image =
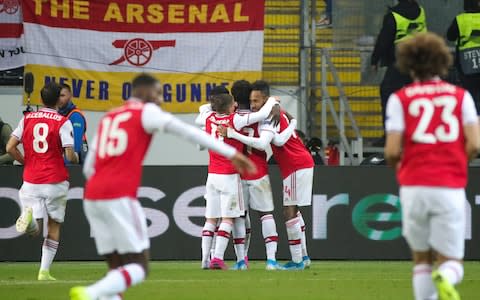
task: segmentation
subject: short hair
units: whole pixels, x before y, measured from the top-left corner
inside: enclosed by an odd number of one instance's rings
[[[233,83],[231,91],[234,99],[239,105],[240,108],[249,108],[250,106],[250,94],[252,90],[252,84],[249,82],[245,80],[238,80]]]
[[[401,72],[412,75],[417,79],[424,81],[436,76],[444,76],[448,74],[448,70],[453,61],[452,56],[443,38],[433,33],[420,33],[401,43],[397,47],[397,66]]]
[[[157,79],[150,75],[146,73],[142,73],[134,78],[132,82],[132,88],[135,89],[139,87],[151,87],[158,83],[159,82]]]
[[[229,109],[233,102],[233,97],[229,94],[218,94],[216,95],[212,95],[211,99],[212,105],[212,109],[219,113],[224,114],[228,113],[228,109]]]
[[[265,81],[261,80],[256,80],[252,85],[252,91],[260,91],[264,96],[269,97],[270,95],[270,88],[269,84]]]
[[[57,83],[52,81],[44,85],[40,92],[42,103],[47,107],[51,107],[49,108],[55,107],[59,99],[61,90],[63,88]]]
[[[211,90],[209,95],[211,96],[212,95],[226,94],[230,94],[229,90],[223,85],[219,85],[217,86],[213,86],[215,87]]]
[[[71,92],[71,88],[70,85],[69,85],[65,83],[61,83],[60,85],[62,89],[66,89],[70,92]]]

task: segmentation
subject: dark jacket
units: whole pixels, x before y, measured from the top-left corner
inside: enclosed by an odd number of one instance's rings
[[[455,57],[455,66],[459,73],[461,77],[466,77],[464,76],[478,78],[480,75],[470,75],[468,76],[463,74],[462,68],[460,67],[460,63],[458,59],[458,41],[460,37],[460,33],[458,25],[457,20],[455,17],[448,29],[447,34],[447,39],[450,41],[456,42],[456,49],[457,49]],[[480,13],[480,9],[475,9],[471,10],[467,10],[464,12],[469,13]]]
[[[397,29],[395,20],[393,16],[392,11],[397,13],[409,19],[415,19],[419,17],[421,12],[420,6],[415,2],[411,2],[407,0],[399,0],[399,2],[396,6],[389,8],[389,12],[385,15],[382,27],[377,39],[371,59],[371,64],[374,65],[381,63],[382,66],[386,66],[388,67],[394,64],[395,60],[395,45],[394,43]]]

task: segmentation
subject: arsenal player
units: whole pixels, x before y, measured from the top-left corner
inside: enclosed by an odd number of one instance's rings
[[[16,223],[16,228],[18,232],[37,235],[42,227],[41,222],[46,212],[48,219],[48,233],[42,247],[41,265],[38,275],[38,280],[56,280],[50,274],[49,269],[56,254],[59,242],[60,228],[64,220],[69,185],[68,178],[68,171],[64,163],[64,158],[78,164],[78,157],[74,151],[73,128],[72,124],[68,119],[57,113],[58,104],[61,90],[61,86],[53,82],[45,85],[40,92],[44,107],[37,112],[32,112],[25,114],[12,134],[6,148],[13,158],[24,165],[23,183],[18,195],[23,206],[22,212]],[[23,144],[24,156],[16,147],[21,143]]]
[[[164,131],[211,149],[227,160],[231,160],[232,167],[240,172],[256,170],[254,165],[242,154],[232,147],[216,140],[199,129],[181,122],[172,115],[161,110],[158,105],[161,99],[162,91],[160,83],[149,75],[143,74],[136,77],[132,83],[132,97],[124,105],[109,112],[103,117],[84,165],[84,172],[86,178],[84,209],[94,237],[98,253],[105,256],[110,270],[103,279],[87,287],[75,287],[70,290],[71,299],[85,300],[106,297],[110,299],[120,299],[118,295],[131,286],[138,284],[144,280],[148,272],[149,240],[145,215],[137,197],[137,191],[141,181],[142,162],[150,144],[153,134],[158,131]]]
[[[305,235],[303,229],[305,225],[299,209],[299,207],[311,205],[313,178],[313,169],[314,163],[312,157],[294,131],[295,121],[294,119],[290,125],[290,119],[286,112],[282,111],[280,117],[280,122],[278,126],[274,126],[268,121],[263,122],[259,128],[260,134],[259,138],[246,136],[237,132],[230,127],[226,131],[222,131],[222,134],[240,141],[246,145],[263,151],[271,144],[273,155],[279,166],[283,181],[283,195],[284,215],[286,219],[287,232],[292,260],[283,267],[288,270],[296,270],[305,268],[305,263],[309,265],[310,261],[307,255],[304,255],[306,250]],[[258,81],[253,84],[250,99],[251,110],[255,112],[262,109],[266,102],[270,94],[269,85],[263,81]]]
[[[479,149],[479,127],[477,114],[472,96],[465,90],[441,80],[439,76],[446,75],[452,60],[450,53],[443,39],[433,33],[423,33],[400,44],[397,50],[397,62],[400,69],[411,76],[416,81],[393,94],[388,99],[386,128],[387,132],[385,156],[391,166],[396,168],[400,191],[403,233],[413,253],[413,287],[415,299],[461,299],[454,286],[461,282],[464,274],[462,260],[464,255],[466,186],[468,161],[476,156]]]

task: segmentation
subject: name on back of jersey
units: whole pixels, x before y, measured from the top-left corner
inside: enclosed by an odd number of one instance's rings
[[[211,121],[213,123],[222,125],[226,125],[230,124],[230,119],[216,119],[214,115],[213,115],[209,117],[209,121]]]
[[[27,114],[25,118],[28,119],[35,119],[40,118],[49,119],[57,121],[61,121],[62,120],[62,116],[56,113],[47,112],[37,111],[39,112],[34,112]]]
[[[405,93],[407,97],[413,97],[420,94],[431,94],[429,95],[446,93],[451,94],[455,94],[456,92],[456,88],[454,85],[448,84],[443,84],[439,85],[419,85],[411,86],[406,88]]]

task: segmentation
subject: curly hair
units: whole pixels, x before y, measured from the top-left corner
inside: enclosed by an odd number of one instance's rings
[[[417,80],[424,81],[436,76],[443,76],[447,75],[449,67],[451,66],[453,61],[452,56],[443,38],[433,33],[420,33],[398,45],[396,54],[397,58],[397,66],[401,72],[408,74]]]

